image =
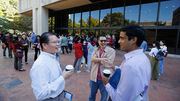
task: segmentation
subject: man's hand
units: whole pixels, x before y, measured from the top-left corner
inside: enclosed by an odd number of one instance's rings
[[[108,78],[103,75],[102,76],[102,80],[104,85],[107,85],[105,84],[109,83],[109,79],[111,78]]]
[[[102,59],[101,63],[103,66],[109,68],[114,69],[114,65],[109,63],[109,60],[107,58],[103,60]]]
[[[69,71],[66,71],[64,68],[62,75],[64,79],[66,79],[70,77],[71,75],[72,77],[73,71],[74,70]]]

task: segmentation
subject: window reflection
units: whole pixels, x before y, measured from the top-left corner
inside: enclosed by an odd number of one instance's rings
[[[98,27],[99,25],[99,10],[95,10],[97,11],[91,11],[91,17],[90,24],[91,22],[90,27]]]
[[[82,27],[89,27],[89,21],[88,23],[89,16],[89,12],[83,12],[82,15]]]
[[[101,10],[100,22],[101,24],[100,25],[101,27],[110,26],[110,9],[105,9]]]
[[[123,11],[124,13],[124,7],[119,7],[115,8],[112,8],[112,17],[111,26],[123,26],[123,20],[124,16]]]
[[[155,26],[156,24],[157,15],[158,7],[158,3],[156,2],[157,3],[153,3],[143,4],[141,6],[141,14],[140,21],[140,25],[145,26]]]
[[[178,14],[180,11],[180,7],[179,9],[180,5],[180,0],[173,0],[169,1],[162,1],[160,5],[161,5],[160,8],[159,21],[163,22],[162,23],[158,25],[165,26],[179,25],[179,21],[178,21],[180,18],[179,19]]]
[[[138,22],[139,10],[139,5],[135,5],[133,6],[126,6],[125,13],[125,25],[127,25],[134,24]]]
[[[177,33],[179,31],[176,29],[158,29],[157,38],[158,42],[160,40],[165,40],[166,41],[166,45],[169,53],[173,53],[174,55],[176,46]]]
[[[152,46],[152,42],[155,41],[155,36],[156,30],[154,29],[147,29],[145,30],[146,34],[146,37],[145,38],[147,42],[148,46],[148,48],[151,48]]]
[[[69,14],[68,17],[68,27],[73,27],[73,14]]]
[[[75,20],[74,27],[80,27],[80,25],[81,13],[75,13]]]

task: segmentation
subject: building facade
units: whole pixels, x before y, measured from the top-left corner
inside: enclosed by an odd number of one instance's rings
[[[110,34],[115,34],[118,41],[119,32],[120,28],[127,25],[132,24],[138,24],[143,27],[146,31],[146,40],[149,46],[151,46],[152,42],[156,40],[166,40],[166,44],[168,48],[168,52],[174,54],[180,54],[180,0],[19,0],[19,13],[27,15],[33,16],[33,32],[40,34],[44,32],[50,31],[62,34],[66,34],[70,33],[74,35],[76,34],[85,35],[89,35]]]

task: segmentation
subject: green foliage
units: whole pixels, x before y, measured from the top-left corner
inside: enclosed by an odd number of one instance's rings
[[[0,0],[0,22],[1,28],[0,26],[0,31],[3,31],[14,30],[14,33],[16,33],[16,31],[25,32],[32,30],[32,17],[19,14],[18,13],[18,0]]]

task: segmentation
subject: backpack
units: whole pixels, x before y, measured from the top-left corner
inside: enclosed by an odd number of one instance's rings
[[[157,60],[163,60],[164,58],[164,53],[161,51],[159,51],[155,57]]]

